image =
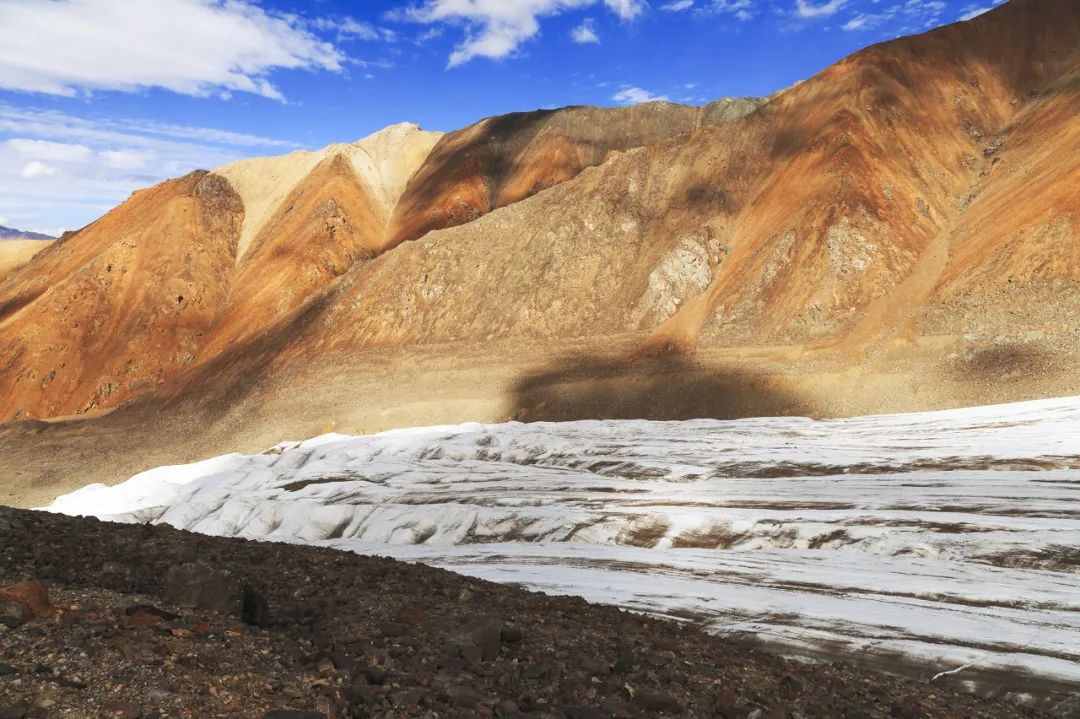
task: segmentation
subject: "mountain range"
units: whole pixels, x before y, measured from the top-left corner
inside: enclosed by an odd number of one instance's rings
[[[57,238],[45,234],[20,230],[0,225],[0,241],[23,240],[52,240]]]
[[[1073,360],[1080,345],[1080,20],[1073,0],[1014,0],[972,20],[870,47],[767,99],[730,99],[695,108],[663,102],[618,109],[579,107],[495,116],[446,135],[398,124],[354,143],[202,170],[140,191],[109,213],[0,276],[0,452],[14,486],[45,488],[126,477],[138,469],[232,449],[257,450],[286,437],[466,420],[733,417],[769,414],[841,415],[947,407],[1080,393]]]

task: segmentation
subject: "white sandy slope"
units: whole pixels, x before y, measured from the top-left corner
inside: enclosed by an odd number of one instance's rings
[[[1005,696],[1066,713],[1080,698],[1080,397],[943,412],[824,421],[797,419],[667,422],[621,421],[453,426],[397,431],[366,437],[329,435],[255,456],[229,455],[192,465],[151,470],[115,487],[92,486],[56,500],[50,510],[124,521],[159,522],[211,534],[314,544],[429,563],[460,572],[702,623],[718,633],[762,641],[794,656],[844,658],[924,677],[961,669],[938,679]]]
[[[226,178],[239,195],[244,205],[245,213],[236,257],[239,262],[262,228],[280,206],[282,202],[319,163],[338,154],[346,156],[362,181],[381,204],[384,216],[388,220],[408,181],[428,156],[443,134],[425,131],[413,123],[401,123],[383,129],[354,143],[330,145],[318,151],[301,150],[286,155],[245,159],[219,167],[213,171]]]

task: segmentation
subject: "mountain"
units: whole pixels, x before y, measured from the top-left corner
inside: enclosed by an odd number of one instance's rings
[[[34,232],[18,230],[0,225],[0,241],[17,240],[53,240],[57,238],[48,235]]]
[[[200,366],[228,349],[231,353],[302,311],[332,284],[417,233],[455,224],[542,190],[606,160],[612,153],[668,138],[754,110],[761,102],[743,99],[694,108],[667,103],[616,110],[576,108],[489,119],[445,137],[408,124],[393,126],[355,143],[237,162],[210,172],[202,171],[135,193],[126,203],[62,242],[0,285],[0,328],[7,329],[7,341],[0,340],[0,365],[9,368],[1,382],[0,418],[21,419],[73,414],[113,407],[157,388],[185,368]]]
[[[358,143],[202,171],[140,192],[105,217],[50,247],[0,283],[0,419],[51,418],[123,408],[90,424],[0,429],[0,444],[10,448],[31,431],[77,446],[85,478],[120,471],[105,455],[140,431],[147,464],[269,444],[337,426],[353,431],[467,420],[852,414],[938,408],[1080,393],[1073,360],[1080,344],[1080,199],[1073,182],[1080,172],[1080,19],[1073,0],[1013,0],[973,20],[870,47],[766,101],[726,101],[701,109],[661,103],[616,110],[577,108],[508,115],[441,136],[399,125]],[[61,470],[17,467],[13,475],[39,482]]]

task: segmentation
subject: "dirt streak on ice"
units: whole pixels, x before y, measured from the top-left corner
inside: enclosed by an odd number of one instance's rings
[[[192,465],[154,469],[115,487],[91,486],[56,500],[50,510],[117,520],[159,522],[210,534],[318,544],[430,563],[473,575],[700,622],[719,633],[761,641],[798,656],[854,658],[864,663],[931,677],[963,667],[939,679],[1065,711],[1072,701],[1080,706],[1080,397],[942,412],[823,421],[796,418],[681,422],[614,421],[454,426],[395,431],[368,437],[329,436],[280,446],[259,456],[228,455]]]

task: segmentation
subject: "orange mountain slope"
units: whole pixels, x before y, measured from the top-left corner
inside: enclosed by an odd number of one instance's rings
[[[799,85],[743,119],[621,154],[546,192],[460,226],[428,234],[347,276],[328,306],[320,343],[350,348],[517,338],[543,340],[650,331],[646,351],[690,350],[698,346],[807,345],[809,349],[850,349],[858,356],[911,333],[965,335],[981,326],[1011,325],[1015,333],[1073,331],[1077,312],[1078,176],[1080,17],[1069,0],[1017,0],[982,18],[865,50]],[[1031,306],[1034,315],[1012,317],[1016,306]]]
[[[245,162],[147,189],[88,228],[57,243],[0,284],[0,418],[49,417],[114,406],[143,395],[185,397],[276,378],[335,355],[335,372],[360,364],[365,352],[445,344],[449,353],[505,341],[524,342],[543,354],[569,341],[615,347],[615,338],[636,337],[630,358],[743,347],[729,354],[845,363],[864,368],[930,351],[930,360],[981,352],[1049,356],[1077,343],[1080,266],[1080,123],[1080,17],[1072,0],[1015,0],[974,20],[865,49],[763,104],[746,99],[693,108],[661,103],[620,110],[573,108],[490,118],[446,137],[400,125],[353,145]],[[1058,373],[1039,392],[1068,392],[1076,375]]]
[[[354,271],[401,241],[393,224],[401,203],[416,204],[418,179],[454,197],[478,183],[523,188],[521,196],[564,180],[611,153],[756,109],[754,101],[730,101],[696,109],[672,104],[608,111],[573,109],[544,113],[544,137],[538,138],[534,122],[502,127],[497,140],[518,155],[499,155],[509,164],[484,176],[462,174],[461,155],[471,153],[469,143],[451,135],[449,144],[411,124],[396,125],[358,142],[278,157],[243,160],[208,173],[197,173],[135,194],[130,200],[83,230],[71,234],[0,283],[0,420],[63,416],[109,408],[155,390],[182,370],[200,365],[227,349],[233,353],[281,323],[289,323],[338,277]],[[585,137],[582,117],[602,113],[611,136],[601,140]],[[575,147],[574,157],[553,168],[542,164],[548,148]],[[459,133],[477,140],[493,121],[488,120]],[[496,205],[483,205],[470,212],[482,215]]]

